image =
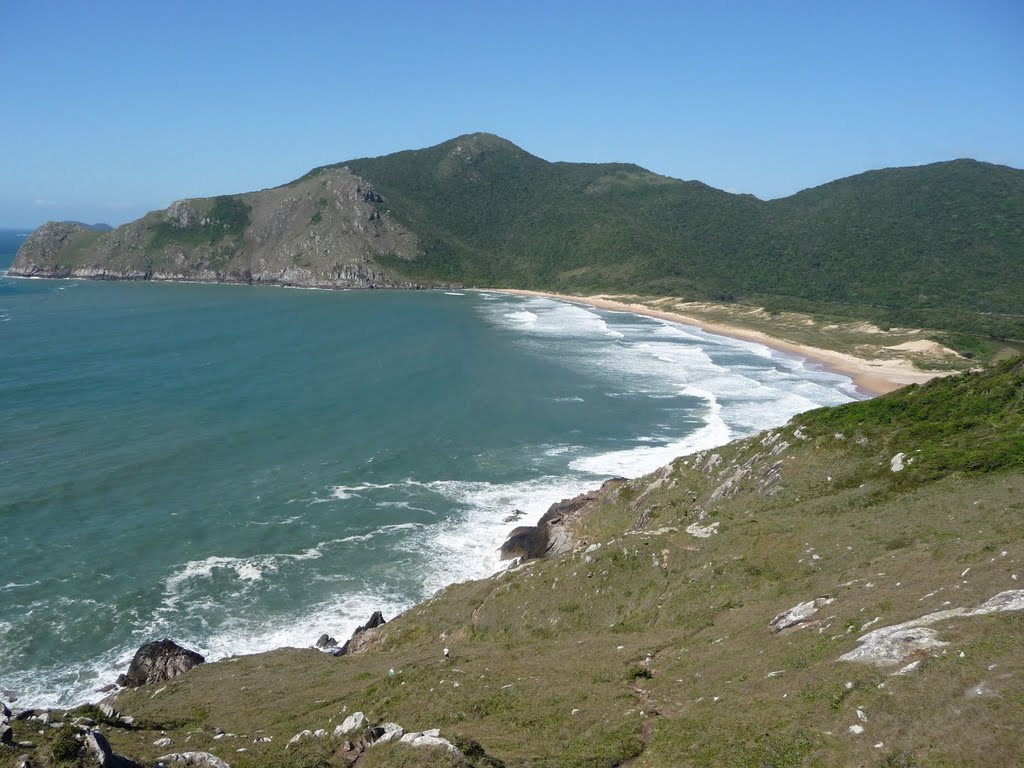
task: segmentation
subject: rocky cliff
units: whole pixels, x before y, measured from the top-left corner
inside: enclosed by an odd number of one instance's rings
[[[75,277],[97,279],[161,280],[245,283],[330,288],[417,287],[414,283],[396,278],[380,262],[415,259],[422,251],[415,235],[393,220],[382,197],[366,181],[340,166],[280,187],[233,196],[184,200],[108,232],[100,232],[75,222],[51,222],[38,229],[25,241],[9,271],[10,275],[30,277]]]

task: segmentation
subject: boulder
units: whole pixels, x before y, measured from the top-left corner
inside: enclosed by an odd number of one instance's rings
[[[208,752],[186,752],[182,753],[173,753],[158,758],[157,768],[177,768],[181,766],[189,766],[195,768],[230,768],[230,765],[223,760]]]
[[[118,677],[118,684],[127,687],[137,687],[146,684],[165,681],[175,677],[204,662],[204,657],[193,651],[184,648],[167,638],[143,645],[136,653],[126,673]]]
[[[103,734],[95,730],[86,730],[83,735],[83,743],[87,752],[90,754],[94,762],[100,766],[108,766],[114,764],[115,757],[112,749],[109,743]]]
[[[384,744],[394,740],[399,740],[405,733],[403,728],[396,723],[383,723],[370,729],[370,740],[372,745]]]
[[[366,648],[371,640],[375,637],[377,633],[373,631],[386,623],[385,619],[380,611],[375,611],[366,624],[358,627],[353,633],[350,639],[346,642],[337,655],[343,655],[360,652]]]
[[[450,752],[456,755],[461,755],[460,750],[448,740],[441,738],[439,729],[432,729],[422,732],[406,733],[400,738],[400,742],[408,744],[414,747],[444,747]]]
[[[353,731],[365,728],[368,723],[363,712],[355,712],[347,717],[342,723],[335,728],[333,736],[338,737],[351,733]]]
[[[13,737],[13,731],[11,727],[7,725],[2,725],[0,728],[0,744],[7,745],[13,745],[14,742]]]

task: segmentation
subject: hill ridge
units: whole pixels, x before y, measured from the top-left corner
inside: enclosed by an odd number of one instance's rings
[[[478,131],[430,147],[321,166],[284,185],[258,192],[182,201],[200,212],[226,199],[257,207],[257,219],[281,221],[277,250],[266,258],[260,226],[187,233],[169,211],[153,212],[99,240],[63,234],[43,243],[49,224],[25,242],[12,274],[147,279],[170,273],[174,278],[341,287],[460,285],[537,289],[566,293],[628,293],[738,302],[767,308],[857,317],[880,323],[1024,340],[1024,171],[968,159],[868,171],[767,201],[653,173],[634,164],[549,162],[496,135]],[[346,178],[348,192],[323,191],[324,177]],[[399,238],[381,243],[384,230]]]

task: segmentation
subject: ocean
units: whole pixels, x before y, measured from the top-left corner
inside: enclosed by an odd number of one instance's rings
[[[515,525],[533,522],[554,502],[593,488],[611,476],[639,476],[681,455],[781,424],[800,411],[857,397],[850,380],[757,344],[708,335],[692,327],[550,300],[485,292],[333,292],[233,286],[12,279],[0,269],[0,695],[25,706],[68,706],[100,698],[96,691],[123,671],[138,645],[167,636],[214,659],[286,646],[311,646],[324,631],[343,641],[377,609],[389,619],[452,582],[488,576],[500,567],[496,549]],[[0,236],[0,265],[7,265],[20,240],[9,233]],[[507,521],[516,509],[525,513],[522,522]]]

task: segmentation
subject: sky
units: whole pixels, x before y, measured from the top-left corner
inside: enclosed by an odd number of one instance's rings
[[[1016,0],[822,2],[695,0],[610,2],[574,0],[417,0],[167,3],[0,0],[0,226],[31,228],[53,218],[120,224],[181,198],[242,192],[284,183],[319,165],[432,145],[475,130],[495,133],[548,160],[637,163],[655,172],[769,199],[874,168],[922,164],[965,156],[1024,169],[1024,2]]]

